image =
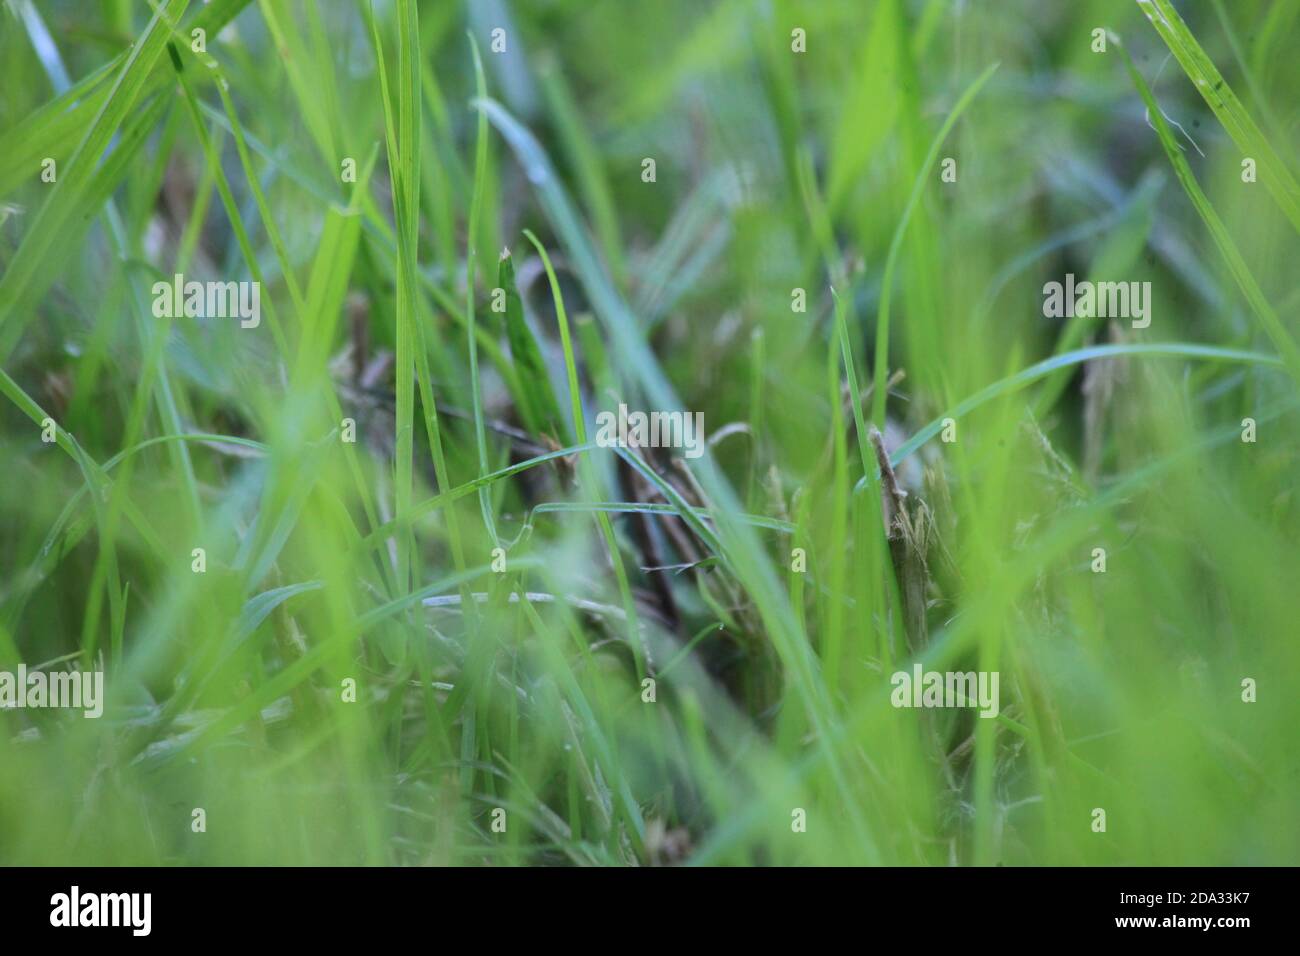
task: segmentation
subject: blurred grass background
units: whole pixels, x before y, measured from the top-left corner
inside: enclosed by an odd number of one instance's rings
[[[0,710],[0,862],[106,864],[1295,864],[1299,859],[1296,365],[1300,1],[1200,0],[1169,0],[975,3],[956,0],[465,0],[302,3],[285,0],[6,0],[0,14],[0,411],[0,668],[104,669],[109,708],[99,721],[61,710]],[[618,407],[702,411],[711,443],[703,459],[594,446],[594,414]],[[891,708],[889,675],[917,660],[930,669],[999,671],[1002,715]],[[187,279],[262,282],[262,323],[153,317],[151,285],[180,271]],[[1151,323],[1044,318],[1042,286],[1065,277],[1152,283]],[[901,539],[868,435],[876,425],[893,457],[910,529]]]

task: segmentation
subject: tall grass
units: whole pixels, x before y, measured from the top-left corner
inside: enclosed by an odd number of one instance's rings
[[[0,670],[103,670],[108,697],[102,719],[49,707],[0,711],[0,862],[104,864],[1273,864],[1300,859],[1294,582],[1300,576],[1295,168],[1300,1],[949,4],[940,0],[602,3],[239,0],[81,3],[36,0],[0,12],[0,448]],[[605,447],[596,416],[618,408],[703,412],[708,442],[698,459],[670,449]],[[999,673],[1000,713],[894,707],[892,674],[924,669]],[[262,323],[153,314],[153,283],[185,278],[261,284]],[[1064,278],[1151,283],[1151,321],[1045,316],[1043,284]]]

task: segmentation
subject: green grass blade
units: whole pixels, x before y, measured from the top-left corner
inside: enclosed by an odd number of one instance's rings
[[[94,120],[64,167],[50,194],[0,280],[0,364],[8,357],[21,331],[34,314],[33,303],[53,279],[51,250],[56,242],[67,242],[67,229],[79,212],[86,222],[84,201],[95,177],[95,169],[115,133],[131,115],[166,44],[170,25],[178,20],[189,0],[171,0],[158,8],[119,71]]]
[[[475,305],[479,228],[487,170],[487,146],[488,128],[486,115],[479,111],[476,127],[476,141],[474,175],[466,243],[466,334],[469,363],[471,395],[480,476],[489,471],[484,423],[482,390],[479,375],[476,333]],[[486,529],[495,548],[499,544],[489,491],[486,486],[479,491],[480,507]],[[469,38],[474,62],[476,83],[479,99],[486,96],[483,68],[476,41],[471,34]]]
[[[1208,229],[1231,274],[1266,333],[1277,349],[1290,374],[1300,384],[1300,349],[1269,303],[1237,246],[1197,181],[1164,116],[1145,81],[1137,70],[1125,49],[1121,48],[1129,73],[1145,104],[1160,141],[1180,183]]]
[[[534,434],[549,434],[561,443],[566,443],[569,433],[560,427],[563,421],[546,366],[535,337],[524,316],[523,305],[516,282],[512,256],[507,248],[502,254],[498,266],[498,287],[503,291],[505,299],[505,328],[511,351],[511,359],[518,375],[520,410],[526,426]]]
[[[877,316],[871,418],[876,427],[883,429],[887,389],[885,385],[888,374],[888,356],[890,337],[891,303],[893,279],[898,257],[908,225],[925,187],[929,182],[940,148],[958,119],[998,68],[996,63],[986,68],[966,89],[958,99],[936,135],[918,174],[903,214],[891,240],[882,279],[882,288]]]
[[[1136,0],[1139,7],[1165,43],[1197,90],[1218,119],[1244,157],[1256,159],[1257,174],[1295,229],[1300,233],[1300,186],[1291,170],[1267,139],[1186,25],[1170,0]],[[1160,111],[1153,108],[1153,117]]]

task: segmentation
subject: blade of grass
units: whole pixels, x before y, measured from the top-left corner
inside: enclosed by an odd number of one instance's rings
[[[66,243],[69,239],[68,227],[79,213],[83,224],[88,221],[83,202],[95,177],[97,168],[115,133],[133,112],[152,71],[166,46],[170,23],[174,23],[184,11],[189,0],[170,0],[156,11],[120,69],[109,92],[75,151],[64,165],[63,171],[0,280],[0,364],[7,359],[23,329],[36,313],[32,305],[52,280],[58,257],[49,255],[56,241]]]
[[[449,489],[451,485],[444,452],[435,398],[433,394],[428,364],[427,347],[420,327],[417,322],[417,330],[420,340],[416,358],[421,396],[425,414],[426,433],[431,447],[436,478],[441,489]],[[393,175],[393,157],[398,155],[396,137],[397,125],[388,79],[382,42],[371,4],[367,2],[362,8],[370,32],[372,45],[377,61],[385,123],[385,132],[390,168],[390,178],[397,182]],[[453,508],[447,508],[447,526],[454,565],[458,573],[464,573],[466,566],[457,514]],[[396,238],[384,237],[388,249],[396,250]],[[395,521],[385,526],[376,525],[376,533],[380,527],[397,528]],[[412,513],[411,520],[418,516]]]
[[[1276,356],[1227,348],[1175,342],[1171,343],[1140,343],[1094,346],[1056,355],[992,383],[958,403],[920,429],[891,453],[889,462],[896,467],[927,441],[939,434],[946,418],[957,420],[982,405],[996,398],[1019,390],[1059,369],[1102,358],[1132,356],[1187,358],[1261,365],[1268,367],[1282,367],[1283,363]]]
[[[398,535],[398,589],[403,592],[411,588],[415,546],[409,520],[413,479],[414,355],[418,317],[417,290],[419,224],[419,157],[421,114],[420,109],[418,15],[413,0],[399,0],[397,5],[398,35],[398,91],[395,130],[389,115],[389,169],[394,192],[398,255],[396,333],[395,506]]]
[[[1256,159],[1258,175],[1295,229],[1300,233],[1300,185],[1282,158],[1274,149],[1193,35],[1170,0],[1136,0],[1138,5],[1243,155]],[[1144,93],[1153,121],[1165,125],[1150,97]]]
[[[70,157],[78,148],[78,134],[87,129],[101,113],[105,100],[119,89],[117,82],[109,83],[110,78],[120,77],[123,66],[130,60],[134,61],[141,48],[138,43],[97,69],[35,113],[6,132],[0,140],[0,199],[9,194],[22,182],[29,181],[43,157]],[[213,0],[200,6],[184,30],[203,29],[214,37],[244,9],[251,0]],[[157,65],[155,57],[153,72],[149,74],[138,98],[142,100],[170,82],[170,70]]]
[[[482,404],[482,394],[478,365],[475,307],[479,229],[487,171],[487,146],[488,128],[486,115],[479,110],[477,120],[474,174],[466,244],[466,334],[469,362],[471,396],[480,476],[489,472]],[[488,485],[479,490],[480,507],[486,529],[494,547],[499,547],[499,543]],[[471,32],[469,38],[474,65],[477,94],[480,99],[486,97],[485,78],[477,43]]]
[[[568,441],[568,432],[561,427],[563,421],[546,366],[539,347],[524,315],[522,302],[516,282],[512,256],[508,249],[503,251],[498,266],[498,287],[503,290],[505,298],[505,328],[511,351],[511,358],[518,375],[519,389],[518,395],[520,412],[526,426],[533,434],[549,433],[561,443]]]
[[[1201,189],[1148,86],[1122,44],[1116,44],[1123,56],[1131,78],[1146,105],[1148,114],[1177,177],[1209,231],[1229,270],[1266,333],[1280,354],[1289,373],[1300,383],[1300,349],[1268,302],[1242,255],[1207,197]],[[1300,217],[1296,221],[1300,229]]]
[[[566,312],[558,280],[544,246],[530,230],[525,230],[524,234],[538,252],[547,275],[555,307],[564,355],[570,398],[573,432],[579,444],[587,444],[585,416],[583,410],[575,356]],[[598,511],[596,518],[616,580],[626,616],[629,644],[633,650],[639,682],[646,674],[646,650],[643,644],[637,612],[629,581],[608,514]],[[596,494],[599,487],[596,474],[587,457],[583,456],[578,462],[583,486],[587,494]]]
[[[925,160],[922,164],[903,214],[891,240],[882,279],[882,284],[877,316],[871,418],[876,427],[883,430],[887,390],[888,351],[890,339],[890,312],[893,277],[907,227],[924,190],[944,141],[958,119],[998,68],[999,64],[995,63],[985,69],[966,89],[958,99],[934,139]]]

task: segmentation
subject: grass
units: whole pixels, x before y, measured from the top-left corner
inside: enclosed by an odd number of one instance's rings
[[[1297,109],[1299,1],[951,4],[942,0],[497,3],[348,2],[43,0],[5,5],[0,40],[0,444],[9,469],[0,502],[0,670],[104,670],[105,716],[54,708],[0,709],[0,863],[482,865],[1088,865],[1295,864],[1300,857],[1294,588],[1300,574],[1297,424]],[[891,675],[913,668],[1000,674],[1000,713],[894,707]],[[152,287],[178,272],[188,279],[260,283],[261,323],[154,314]],[[1093,316],[1045,317],[1042,286],[1070,274],[1096,282],[1150,282],[1151,326]],[[704,413],[705,452],[602,446],[595,415],[618,408]]]

